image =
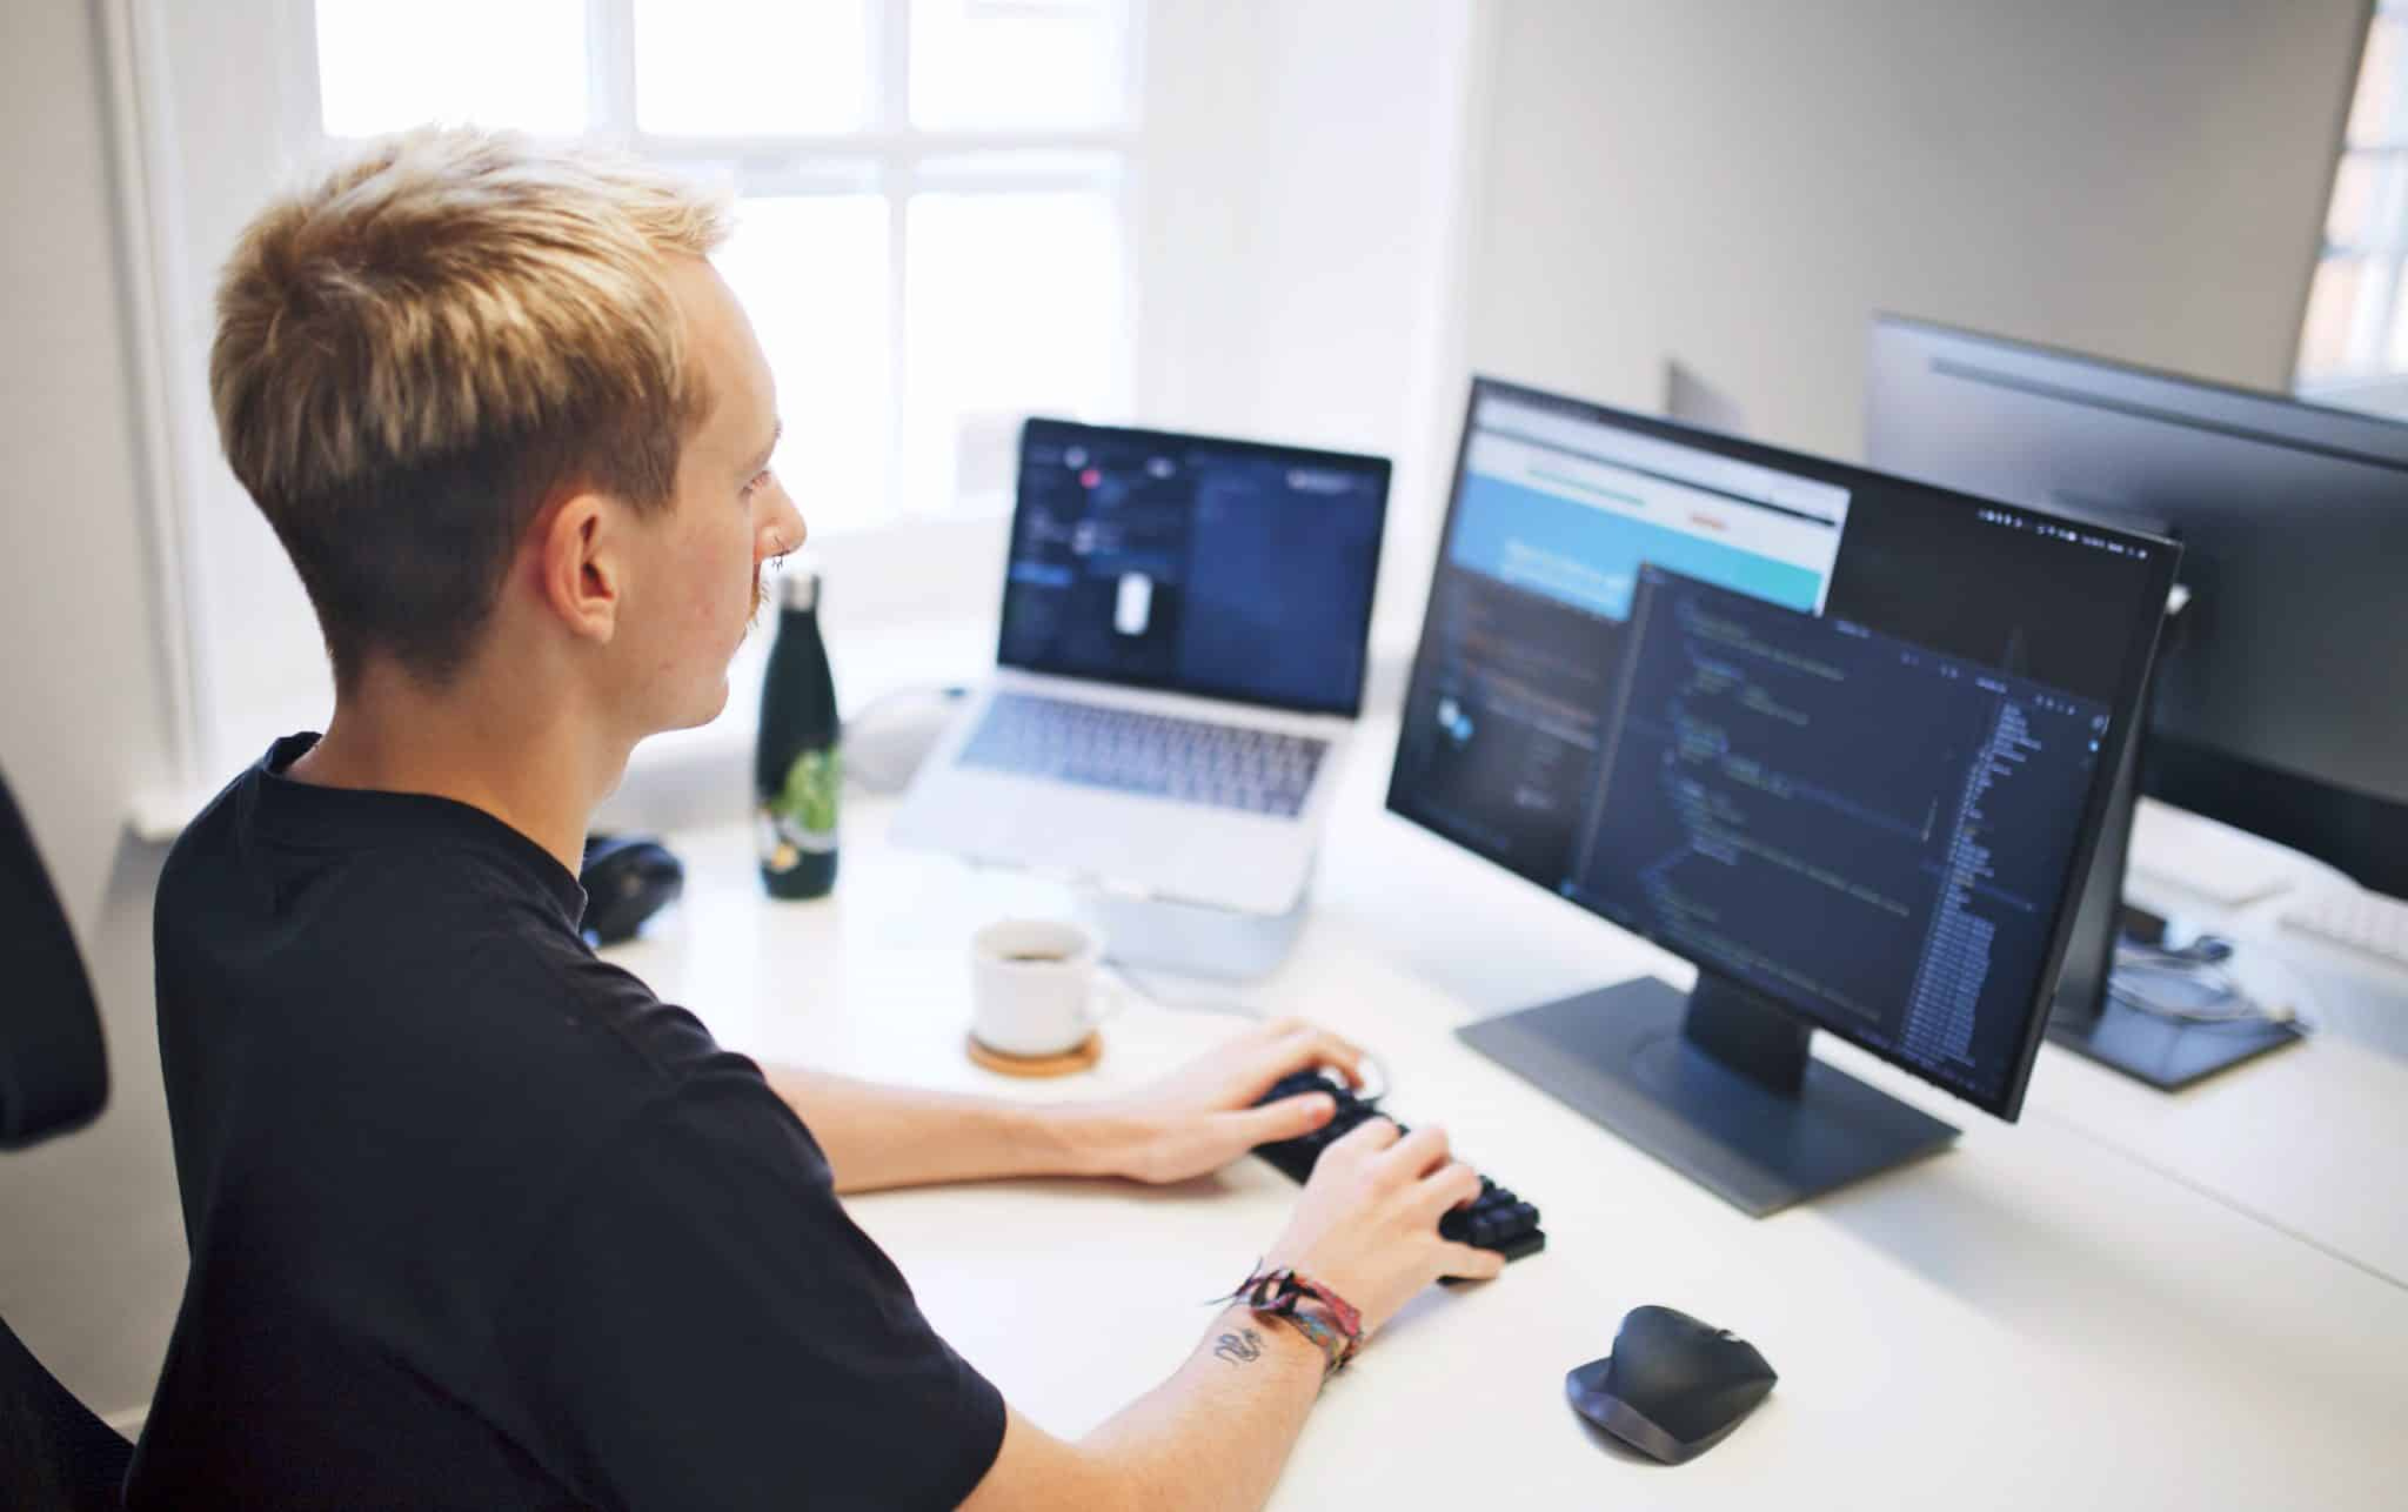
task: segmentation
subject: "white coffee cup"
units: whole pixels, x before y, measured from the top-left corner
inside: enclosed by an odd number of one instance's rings
[[[1001,1054],[1031,1058],[1061,1054],[1076,1048],[1120,1006],[1119,997],[1097,979],[1101,946],[1096,934],[1075,922],[1047,920],[1008,920],[986,925],[971,940],[972,1033],[982,1045]]]

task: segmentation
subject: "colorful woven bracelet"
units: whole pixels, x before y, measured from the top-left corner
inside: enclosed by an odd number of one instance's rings
[[[1338,1333],[1333,1325],[1316,1313],[1300,1308],[1269,1314],[1296,1329],[1320,1348],[1325,1357],[1324,1379],[1333,1376],[1350,1361],[1355,1351],[1355,1342]]]
[[[1317,1346],[1325,1355],[1325,1378],[1342,1368],[1362,1345],[1360,1312],[1331,1290],[1288,1268],[1268,1271],[1259,1267],[1237,1290],[1215,1302],[1240,1301],[1257,1314],[1284,1319]],[[1314,1310],[1305,1311],[1300,1304],[1312,1304]]]

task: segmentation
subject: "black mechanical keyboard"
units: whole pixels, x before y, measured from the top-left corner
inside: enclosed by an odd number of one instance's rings
[[[1541,1251],[1546,1244],[1539,1209],[1484,1176],[1480,1195],[1467,1206],[1449,1211],[1440,1220],[1438,1230],[1443,1238],[1498,1252],[1510,1262]],[[1359,1098],[1349,1089],[1312,1070],[1291,1075],[1272,1086],[1256,1106],[1301,1093],[1326,1092],[1334,1097],[1338,1109],[1329,1122],[1302,1137],[1257,1146],[1254,1152],[1297,1184],[1305,1183],[1323,1148],[1370,1117],[1384,1117],[1374,1101]]]

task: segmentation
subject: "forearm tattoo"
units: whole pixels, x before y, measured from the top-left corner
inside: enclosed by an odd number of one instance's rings
[[[1221,1334],[1213,1349],[1215,1356],[1236,1364],[1247,1364],[1258,1360],[1262,1352],[1262,1337],[1256,1331],[1251,1327],[1233,1333]]]

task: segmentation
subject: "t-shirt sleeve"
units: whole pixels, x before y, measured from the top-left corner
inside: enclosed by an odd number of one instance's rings
[[[955,1506],[978,1485],[999,1451],[1006,1418],[1000,1394],[934,1333],[896,1267],[838,1205],[823,1155],[801,1124],[749,1067],[699,1075],[644,1114],[586,1177],[515,1284],[499,1344],[547,1458],[598,1505],[618,1508],[932,1508]]]

